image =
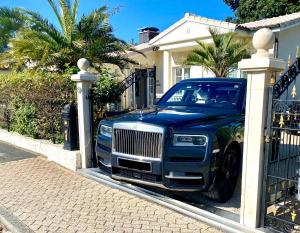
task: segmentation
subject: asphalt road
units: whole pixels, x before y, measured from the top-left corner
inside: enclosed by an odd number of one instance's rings
[[[4,163],[12,161],[20,160],[30,158],[36,157],[38,156],[34,154],[17,148],[7,144],[0,142],[0,163]]]

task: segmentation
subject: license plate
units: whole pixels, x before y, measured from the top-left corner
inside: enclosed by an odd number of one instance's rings
[[[131,160],[119,158],[118,161],[118,166],[121,167],[130,169],[135,170],[142,171],[151,172],[151,163],[149,162],[143,162]]]

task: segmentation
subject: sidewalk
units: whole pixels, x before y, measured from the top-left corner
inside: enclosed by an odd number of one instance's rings
[[[18,218],[35,232],[61,232],[65,233],[78,232],[146,232],[176,232],[189,233],[206,232],[210,233],[215,232],[222,232],[215,229],[195,220],[184,216],[173,211],[126,193],[92,181],[59,166],[42,158],[32,158],[0,164],[0,204]]]

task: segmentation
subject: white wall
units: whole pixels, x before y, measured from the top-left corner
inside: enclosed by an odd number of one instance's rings
[[[190,72],[191,78],[199,78],[203,77],[203,68],[200,66],[191,66],[191,74]]]
[[[201,66],[191,66],[191,78],[211,78],[216,76],[209,70]]]
[[[295,55],[297,46],[300,46],[300,24],[299,26],[282,31],[278,33],[279,46],[278,49],[278,57],[286,61],[288,60],[288,57],[290,54],[293,62],[295,59]]]
[[[181,67],[186,65],[184,65],[184,61],[188,55],[192,50],[191,48],[186,48],[186,50],[184,51],[176,52],[172,52],[172,64],[171,62],[172,68],[172,77],[171,77],[172,79],[174,75],[173,71],[175,67]],[[201,66],[186,66],[191,68],[191,70],[190,72],[191,78],[199,78],[214,77],[214,74]]]
[[[296,50],[297,46],[300,46],[300,24],[299,26],[282,31],[278,33],[278,38],[279,42],[278,49],[278,58],[280,58],[287,62],[288,60],[289,55],[291,55],[291,62],[293,63],[295,60]],[[297,97],[299,100],[300,94],[300,81],[299,76],[296,80]],[[291,93],[293,86],[292,84],[282,98],[286,98],[286,96],[291,99],[292,98]],[[300,52],[299,50],[299,54],[300,56]]]
[[[175,28],[164,36],[164,37],[160,39],[152,45],[162,45],[166,44],[177,43],[181,41],[191,41],[197,39],[210,37],[210,33],[209,33],[208,29],[210,25],[199,22],[189,20],[185,22],[184,22],[176,28]],[[225,33],[231,31],[232,31],[232,29],[226,28],[222,28],[222,26],[221,26],[217,28],[221,33]]]
[[[156,68],[156,93],[159,95],[163,94],[163,52],[159,51],[160,52],[156,52],[156,60],[155,64]]]

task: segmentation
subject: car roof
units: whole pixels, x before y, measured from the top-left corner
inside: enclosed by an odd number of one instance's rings
[[[180,83],[193,82],[235,82],[246,83],[247,81],[247,79],[243,78],[217,78],[214,77],[210,78],[193,78],[187,79],[180,81]]]

